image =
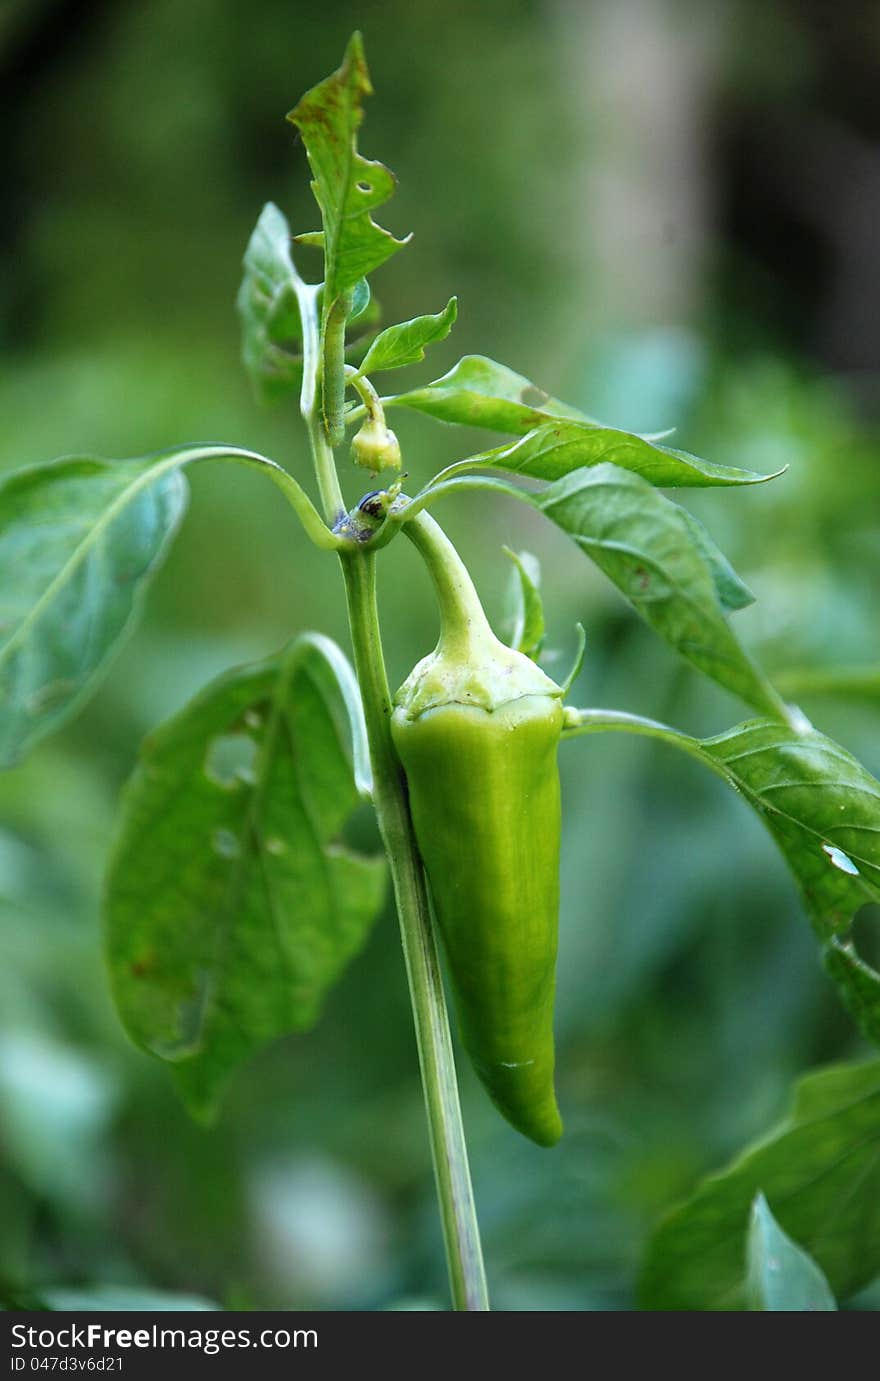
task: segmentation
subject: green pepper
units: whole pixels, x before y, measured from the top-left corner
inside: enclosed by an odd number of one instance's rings
[[[440,639],[434,652],[419,662],[396,695],[392,721],[392,737],[406,776],[412,819],[448,961],[460,1035],[477,1074],[500,1111],[514,1127],[540,1145],[554,1145],[563,1131],[554,1091],[553,1013],[559,901],[560,798],[557,753],[563,723],[562,690],[525,656],[504,645],[493,634],[467,572],[448,540],[429,516],[421,513],[404,526],[427,560],[438,592],[442,618]]]

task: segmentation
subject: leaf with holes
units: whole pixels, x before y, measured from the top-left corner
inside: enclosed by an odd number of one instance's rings
[[[536,507],[570,535],[585,554],[611,579],[646,621],[685,658],[705,674],[762,712],[780,716],[785,713],[780,699],[734,635],[724,613],[747,602],[749,596],[707,534],[692,517],[637,475],[605,463],[567,475],[533,498]]]
[[[757,1193],[764,1192],[783,1231],[814,1259],[837,1299],[846,1301],[880,1272],[880,1060],[864,1064],[838,1066],[810,1075],[796,1086],[793,1112],[773,1133],[747,1150],[725,1170],[704,1180],[693,1196],[666,1216],[648,1243],[641,1279],[641,1308],[664,1311],[721,1311],[745,1308],[747,1300],[744,1277],[751,1207]]]
[[[752,1206],[747,1245],[746,1296],[751,1311],[780,1312],[835,1312],[837,1307],[824,1275],[816,1264],[780,1227],[773,1215],[763,1193],[758,1193]]]
[[[387,201],[394,191],[395,178],[383,164],[365,159],[357,152],[356,139],[363,116],[363,99],[372,92],[360,34],[351,37],[342,65],[336,72],[306,93],[287,117],[301,132],[313,175],[312,187],[324,221],[321,243],[325,258],[325,316],[339,295],[348,291],[405,244],[374,223],[370,213]]]
[[[242,361],[261,403],[274,403],[301,392],[307,355],[311,367],[316,367],[315,351],[317,343],[313,323],[317,320],[324,286],[305,282],[298,273],[291,254],[291,233],[285,216],[273,203],[265,204],[244,255],[244,272],[237,300],[242,330]],[[354,338],[346,347],[346,361],[356,364],[369,346],[379,312],[366,279],[361,278],[353,287],[348,322]],[[313,236],[296,236],[298,242],[312,243]]]
[[[360,798],[347,740],[354,728],[355,762],[363,750],[363,731],[350,673],[347,687],[339,682],[340,650],[319,635],[304,635],[278,658],[222,676],[146,740],[138,767],[124,794],[122,821],[107,879],[105,937],[114,996],[124,1024],[137,1044],[173,1064],[175,1081],[189,1107],[199,1115],[211,1114],[235,1066],[271,1039],[312,1026],[328,991],[363,942],[381,906],[385,889],[385,861],[352,853],[340,840],[343,827]]]
[[[13,473],[0,482],[0,766],[11,766],[36,742],[71,715],[104,670],[140,606],[148,583],[160,564],[186,506],[186,484],[176,468],[156,475],[156,458],[117,462],[84,457],[68,458]]]

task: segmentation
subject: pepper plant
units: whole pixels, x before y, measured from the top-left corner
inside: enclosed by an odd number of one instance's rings
[[[392,173],[356,150],[369,79],[359,36],[353,36],[340,69],[305,95],[288,116],[306,147],[322,228],[292,236],[282,211],[268,203],[247,246],[239,301],[245,366],[262,400],[298,403],[310,447],[316,503],[302,481],[274,460],[237,446],[189,446],[131,461],[72,456],[12,473],[0,484],[0,758],[7,767],[82,706],[130,628],[185,512],[187,467],[212,460],[244,466],[273,483],[345,589],[354,664],[322,633],[300,632],[277,655],[223,675],[148,737],[124,797],[106,885],[105,941],[112,990],[123,1024],[138,1046],[165,1061],[184,1102],[198,1117],[212,1114],[234,1069],[269,1040],[315,1023],[327,992],[356,954],[382,906],[389,874],[400,921],[454,1308],[489,1308],[435,930],[442,937],[462,1042],[497,1109],[531,1140],[550,1146],[563,1132],[553,1086],[553,1008],[560,824],[557,748],[562,741],[609,731],[650,736],[685,752],[725,780],[764,821],[798,882],[826,970],[865,1036],[880,1041],[880,979],[851,944],[852,918],[865,901],[880,899],[880,786],[856,760],[785,702],[737,637],[730,618],[753,598],[702,526],[663,489],[754,485],[770,477],[707,462],[652,437],[604,426],[488,357],[468,355],[444,376],[404,393],[381,394],[374,380],[418,361],[454,328],[457,305],[380,330],[369,278],[405,245],[372,219],[395,188]],[[524,506],[561,529],[680,657],[745,703],[754,717],[706,740],[621,711],[564,704],[584,650],[562,686],[538,667],[545,623],[533,559],[514,554],[520,605],[511,647],[492,633],[465,565],[429,510],[476,490]],[[440,641],[393,696],[383,661],[376,583],[384,549],[402,534],[431,573],[440,606]],[[386,419],[397,408],[507,437],[448,465],[413,494],[405,493],[399,444]],[[756,1197],[749,1241],[749,1298],[761,1297],[767,1251],[788,1252],[811,1299],[824,1297],[822,1280]],[[347,818],[363,800],[373,803],[385,856],[362,857],[339,842]],[[322,253],[322,281],[300,276],[300,246]],[[651,1269],[670,1291],[669,1251]]]

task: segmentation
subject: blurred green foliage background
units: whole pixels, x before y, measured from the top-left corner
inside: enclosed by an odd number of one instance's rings
[[[336,67],[351,29],[363,29],[375,88],[360,147],[397,171],[401,186],[383,221],[415,240],[374,279],[387,323],[461,301],[456,331],[400,383],[436,377],[467,351],[490,354],[611,424],[677,431],[678,443],[716,461],[788,472],[770,486],[688,498],[759,597],[736,623],[771,671],[799,669],[880,663],[876,617],[880,542],[880,281],[872,232],[880,199],[880,29],[871,5],[680,0],[363,0],[329,5],[312,0],[5,0],[0,9],[0,67],[5,95],[0,280],[0,464],[7,470],[57,454],[137,455],[186,441],[225,441],[258,448],[305,475],[307,455],[295,408],[258,411],[239,365],[234,301],[245,241],[264,200],[277,200],[298,231],[315,228],[304,157],[283,117],[302,91]],[[108,1001],[100,951],[100,890],[118,796],[142,735],[216,673],[313,626],[347,642],[340,582],[332,559],[313,552],[274,489],[249,474],[199,467],[189,516],[135,635],[83,715],[0,781],[0,1272],[10,1300],[43,1286],[138,1285],[208,1296],[231,1308],[390,1308],[412,1300],[445,1307],[444,1270],[403,967],[390,909],[309,1036],[282,1041],[241,1073],[215,1129],[190,1123],[159,1064],[128,1046]],[[552,1153],[527,1145],[498,1118],[464,1064],[460,1076],[495,1307],[511,1310],[627,1310],[644,1237],[663,1210],[781,1113],[791,1077],[818,1063],[859,1053],[859,1041],[823,975],[794,888],[761,825],[715,780],[652,744],[613,736],[568,744],[562,760],[566,817],[558,1016],[560,1097],[568,1134]],[[746,717],[743,708],[681,667],[561,535],[514,506],[476,496],[451,502],[443,514],[501,628],[509,577],[502,542],[536,551],[544,567],[551,673],[568,665],[579,618],[589,639],[575,703],[620,706],[708,734]],[[383,614],[392,679],[397,683],[435,640],[435,607],[411,552],[398,543],[382,557]],[[875,700],[803,693],[812,719],[880,772]],[[413,484],[485,442],[415,416],[395,419]],[[877,915],[864,915],[859,938],[877,962]]]

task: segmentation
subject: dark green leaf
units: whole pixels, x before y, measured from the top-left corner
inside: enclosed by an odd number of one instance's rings
[[[301,132],[313,174],[312,187],[322,215],[326,289],[325,315],[339,295],[352,288],[404,244],[372,221],[371,212],[390,198],[395,186],[394,176],[380,163],[364,159],[356,150],[357,133],[363,117],[363,99],[372,92],[360,35],[355,33],[349,43],[341,68],[305,94],[288,118]]]
[[[850,753],[832,740],[812,729],[806,721],[789,723],[763,720],[749,721],[715,738],[698,740],[653,721],[608,710],[567,710],[567,735],[616,730],[646,734],[676,746],[712,767],[751,804],[768,828],[794,874],[813,925],[823,945],[823,961],[842,998],[865,1035],[880,1044],[880,975],[855,952],[850,937],[855,914],[868,902],[880,902],[880,785]]]
[[[785,714],[779,698],[737,640],[723,614],[732,596],[732,571],[712,546],[707,534],[695,526],[695,521],[638,475],[606,463],[572,473],[533,498],[536,506],[568,533],[618,587],[651,626],[697,668],[753,706],[772,715]]]
[[[486,357],[473,355],[463,358],[443,377],[421,388],[382,400],[386,406],[402,406],[426,413],[442,421],[520,434],[526,433],[552,418],[574,418],[586,423],[591,420],[577,409],[555,399],[522,376]]]
[[[39,739],[74,713],[82,697],[103,671],[141,603],[145,591],[185,510],[186,483],[176,469],[156,475],[156,458],[113,462],[91,458],[67,458],[10,474],[0,486],[0,765],[10,766]]]
[[[475,461],[511,472],[548,480],[556,480],[578,469],[606,462],[640,475],[653,485],[663,487],[701,487],[752,484],[769,478],[752,472],[703,461],[685,452],[661,445],[642,436],[582,421],[545,422],[514,443],[480,455]]]
[[[780,724],[755,722],[701,744],[706,754],[721,766],[762,817],[796,876],[807,910],[823,945],[824,964],[852,1015],[868,1038],[880,1044],[880,974],[856,955],[849,938],[855,913],[868,901],[880,901],[880,784],[840,745],[808,727],[796,733]]]
[[[457,317],[457,300],[454,296],[440,314],[422,316],[388,328],[381,332],[372,343],[360,367],[360,373],[372,374],[405,366],[424,359],[426,346],[447,337]]]
[[[834,936],[827,942],[823,955],[823,961],[827,972],[836,985],[845,1004],[865,1036],[876,1044],[880,1045],[880,974],[856,953],[851,941]]]
[[[836,1312],[837,1306],[824,1275],[814,1261],[778,1226],[763,1193],[758,1193],[752,1206],[747,1249],[746,1297],[751,1311],[796,1312]]]
[[[537,558],[527,552],[517,553],[505,546],[504,552],[514,564],[513,597],[514,610],[510,646],[536,661],[543,646],[545,634],[545,624],[542,599],[540,593],[540,567]]]
[[[880,785],[853,756],[832,740],[805,725],[800,731],[776,722],[752,721],[700,744],[707,757],[719,765],[760,814],[796,876],[818,933],[823,940],[848,934],[853,915],[866,901],[880,899]]]
[[[717,595],[722,607],[728,612],[735,612],[754,604],[754,595],[738,575],[726,557],[719,549],[701,523],[688,510],[680,509],[692,538],[711,572]]]
[[[274,1037],[313,1025],[326,993],[363,942],[385,895],[385,859],[359,857],[344,846],[339,835],[359,797],[343,729],[351,717],[351,699],[340,692],[335,664],[343,655],[314,634],[298,639],[281,657],[222,676],[145,742],[138,770],[125,791],[122,824],[109,871],[105,919],[107,950],[114,994],[123,1021],[135,1042],[174,1064],[175,1080],[190,1108],[209,1114],[235,1066]]]
[[[242,360],[260,399],[265,402],[273,402],[298,393],[302,380],[302,328],[295,284],[299,277],[292,260],[290,249],[291,238],[288,223],[280,210],[272,202],[265,204],[244,255],[244,273],[237,300],[242,326]]]
[[[751,1205],[757,1193],[765,1193],[784,1232],[813,1257],[837,1299],[846,1300],[880,1272],[880,1060],[865,1064],[839,1066],[809,1076],[797,1086],[792,1115],[770,1135],[745,1151],[728,1169],[705,1180],[692,1197],[666,1217],[649,1241],[641,1281],[642,1308],[653,1310],[717,1311],[744,1308],[743,1273]]]
[[[754,723],[702,743],[706,753],[723,767],[761,815],[797,878],[808,913],[823,944],[824,965],[850,1012],[867,1038],[880,1043],[880,975],[856,954],[849,939],[855,914],[868,901],[880,901],[880,785],[855,758],[833,741],[809,728],[797,734],[782,725]]]

